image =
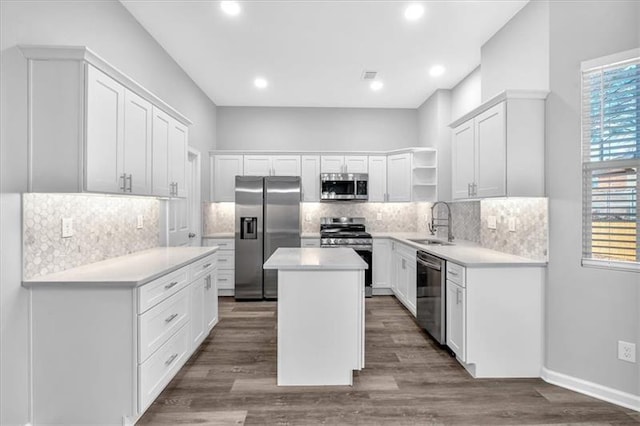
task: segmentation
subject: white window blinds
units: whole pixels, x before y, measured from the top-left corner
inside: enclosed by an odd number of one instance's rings
[[[637,172],[640,167],[640,58],[635,51],[634,57],[613,63],[582,69],[582,142],[583,198],[583,265],[640,270],[639,229],[637,202],[640,185]]]

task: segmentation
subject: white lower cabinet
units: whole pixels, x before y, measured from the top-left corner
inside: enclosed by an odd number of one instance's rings
[[[372,286],[375,293],[377,290],[381,292],[388,291],[392,288],[391,283],[392,262],[391,253],[391,241],[385,238],[374,238],[373,243],[373,270],[372,277],[373,281]]]
[[[235,292],[235,240],[232,238],[208,238],[204,240],[204,245],[212,247],[215,246],[219,247],[218,254],[218,266],[214,282],[219,296],[234,296]]]
[[[544,277],[544,267],[523,266],[463,267],[447,260],[447,280],[446,323],[447,345],[456,355],[457,359],[470,373],[473,377],[495,378],[504,377],[539,377],[542,366],[542,300]]]
[[[33,364],[33,424],[134,424],[180,369],[209,333],[218,320],[217,296],[215,280],[217,252],[199,258],[176,270],[138,287],[125,286],[120,282],[109,282],[87,286],[64,283],[29,287],[32,304],[31,333],[33,340],[32,354]]]
[[[393,280],[392,289],[397,299],[416,317],[416,299],[417,295],[416,280],[416,249],[410,246],[394,241],[391,243],[392,249],[392,262]]]
[[[458,359],[464,362],[466,361],[465,345],[466,335],[466,309],[465,305],[466,293],[464,288],[447,279],[446,284],[446,341],[447,345],[456,355]]]

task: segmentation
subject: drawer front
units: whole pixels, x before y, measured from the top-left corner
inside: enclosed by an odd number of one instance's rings
[[[177,292],[186,286],[189,281],[189,267],[187,266],[155,280],[138,288],[138,313],[141,314]]]
[[[234,271],[230,271],[218,270],[217,273],[217,286],[218,290],[222,289],[229,290],[234,290],[235,286],[235,276]]]
[[[139,332],[139,341],[138,362],[142,363],[167,341],[169,338],[189,320],[189,294],[188,289],[184,289],[165,300],[143,314],[138,316]]]
[[[139,400],[142,413],[150,405],[175,375],[188,358],[189,352],[189,325],[187,323],[147,360],[138,367],[138,374],[140,382],[139,392]]]
[[[190,282],[199,279],[199,278],[208,274],[216,268],[217,262],[217,252],[193,263],[190,267],[191,271],[191,277]]]
[[[234,250],[235,246],[235,240],[233,239],[211,239],[209,245],[212,246],[218,246],[220,250]]]
[[[462,266],[448,261],[447,263],[446,270],[447,270],[446,275],[447,280],[449,280],[459,285],[464,288],[466,285],[466,268]]]
[[[402,256],[413,262],[417,261],[416,260],[416,252],[417,250],[415,248],[398,243],[395,243],[395,248],[394,250],[400,254]]]
[[[235,267],[235,256],[233,251],[219,251],[217,261],[218,269],[223,270],[233,270]]]

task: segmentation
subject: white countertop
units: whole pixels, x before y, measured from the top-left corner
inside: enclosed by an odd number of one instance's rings
[[[134,287],[142,285],[217,251],[219,247],[158,247],[110,259],[23,281],[23,286],[28,287],[58,284],[87,285],[110,285],[124,287]]]
[[[476,243],[465,241],[454,241],[452,245],[426,245],[415,243],[409,239],[433,239],[434,237],[425,233],[411,233],[387,232],[385,233],[372,233],[373,238],[390,238],[434,255],[467,267],[512,267],[516,266],[527,267],[545,267],[548,263],[543,260],[536,260],[510,254],[482,247]]]
[[[295,270],[352,270],[367,269],[368,265],[353,249],[347,248],[278,248],[268,260],[264,264],[264,269]]]

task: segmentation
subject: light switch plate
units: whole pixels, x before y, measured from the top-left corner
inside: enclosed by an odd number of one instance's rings
[[[488,227],[489,229],[493,229],[495,230],[497,226],[497,221],[496,216],[488,216],[487,221],[488,219]]]
[[[514,217],[509,217],[508,222],[508,230],[511,232],[515,232],[516,230],[516,221]]]
[[[137,217],[137,221],[136,228],[138,229],[142,229],[144,225],[144,220],[143,215],[138,215]]]
[[[68,238],[73,236],[74,234],[73,223],[73,219],[71,218],[62,218],[61,225],[61,237],[64,238]]]

